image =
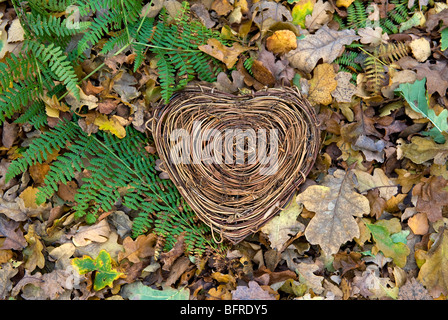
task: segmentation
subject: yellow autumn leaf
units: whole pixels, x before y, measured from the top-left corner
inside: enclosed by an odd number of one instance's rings
[[[267,38],[266,42],[266,46],[268,50],[275,54],[284,54],[288,52],[297,48],[297,38],[294,32],[290,30],[279,30],[274,32],[271,36]]]
[[[24,202],[25,207],[28,208],[33,208],[35,209],[39,207],[40,206],[36,204],[36,195],[38,191],[38,188],[36,188],[29,186],[31,187],[27,187],[19,196]]]
[[[313,78],[309,81],[310,85],[308,99],[313,105],[318,104],[328,105],[332,102],[332,98],[331,93],[335,90],[337,86],[337,82],[335,79],[336,75],[334,71],[333,66],[327,63],[319,65],[314,69],[314,73]]]
[[[220,42],[216,39],[213,38],[208,40],[206,45],[197,46],[203,52],[210,55],[215,58],[225,63],[227,68],[230,69],[233,67],[238,60],[238,56],[242,53],[250,49],[249,47],[245,47],[237,43],[233,43],[232,47],[227,47]]]
[[[292,10],[293,23],[298,25],[303,28],[305,28],[305,17],[313,12],[313,8],[315,3],[315,0],[301,0],[297,3],[296,3]]]
[[[336,6],[338,7],[342,7],[340,6],[347,8],[355,1],[353,0],[337,0],[336,2]]]
[[[118,116],[115,115],[109,118],[108,117],[107,115],[102,114],[98,114],[94,121],[94,124],[98,126],[99,130],[108,131],[112,133],[118,137],[120,139],[125,137],[126,135],[126,131],[121,120],[122,118]]]

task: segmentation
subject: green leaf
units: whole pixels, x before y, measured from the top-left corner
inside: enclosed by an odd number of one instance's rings
[[[94,290],[98,291],[108,286],[112,287],[113,281],[125,275],[123,273],[119,272],[113,268],[112,263],[113,261],[109,253],[102,249],[94,261],[91,257],[84,255],[83,258],[75,258],[71,261],[72,265],[78,269],[79,274],[85,274],[92,271],[96,271],[94,282]]]
[[[401,242],[407,235],[401,231],[392,234],[391,230],[392,230],[391,226],[395,219],[393,219],[389,221],[381,220],[374,224],[372,224],[365,222],[365,223],[372,235],[376,245],[374,249],[381,251],[384,255],[386,257],[392,258],[394,262],[397,266],[402,268],[406,263],[406,257],[410,254],[410,250],[405,243]]]
[[[133,300],[189,300],[189,290],[185,287],[178,290],[170,287],[163,288],[163,290],[157,290],[145,285],[141,281],[137,281],[130,284],[124,285],[121,291],[121,296],[126,299]]]
[[[448,124],[447,120],[448,116],[448,110],[444,110],[437,116],[434,111],[435,110],[429,109],[428,102],[425,85],[426,81],[426,77],[421,80],[417,80],[413,83],[402,83],[395,91],[404,97],[409,105],[413,110],[422,114],[430,120],[437,129],[441,132],[448,130]]]
[[[448,27],[447,27],[442,30],[441,31],[441,50],[444,51],[448,48]]]

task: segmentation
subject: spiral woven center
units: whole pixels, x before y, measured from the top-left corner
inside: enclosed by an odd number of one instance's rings
[[[153,132],[158,153],[163,161],[168,174],[188,203],[200,218],[214,230],[235,244],[257,230],[274,216],[289,201],[295,190],[305,179],[313,165],[319,149],[320,133],[317,127],[314,109],[293,89],[271,89],[250,95],[237,96],[202,87],[190,87],[175,95],[170,102],[156,111]]]

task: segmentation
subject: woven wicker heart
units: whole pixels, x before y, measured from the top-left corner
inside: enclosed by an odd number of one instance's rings
[[[189,87],[173,96],[168,105],[162,105],[155,111],[152,129],[158,153],[163,161],[169,176],[185,199],[201,220],[235,244],[258,230],[276,214],[290,199],[296,189],[305,179],[312,167],[320,147],[320,133],[316,123],[316,116],[314,110],[298,92],[288,88],[270,89],[250,95],[237,96],[202,87]]]

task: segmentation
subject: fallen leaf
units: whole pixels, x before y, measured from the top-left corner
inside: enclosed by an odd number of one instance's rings
[[[24,38],[25,33],[22,26],[20,21],[18,17],[12,21],[12,22],[9,28],[8,33],[8,37],[7,42],[10,43],[18,42],[23,41],[25,40],[25,36]]]
[[[361,37],[360,42],[364,44],[370,44],[374,47],[387,43],[389,38],[387,34],[388,33],[383,33],[383,29],[381,27],[377,27],[374,29],[370,27],[365,27],[367,28],[359,28],[358,31],[358,35]]]
[[[318,276],[313,273],[320,269],[318,265],[315,264],[299,263],[296,266],[296,271],[299,275],[299,281],[304,284],[309,288],[313,290],[316,294],[320,294],[325,290],[322,286],[322,282],[324,278],[323,276]]]
[[[108,238],[111,231],[109,225],[106,220],[102,220],[95,224],[91,225],[83,226],[79,227],[72,239],[73,244],[78,247],[81,246],[85,246],[89,244],[93,241],[103,243],[101,242],[106,242]]]
[[[266,291],[262,289],[258,283],[254,281],[249,281],[248,286],[244,286],[240,285],[236,289],[232,291],[232,300],[276,300],[276,299],[273,295]]]
[[[392,236],[395,232],[395,234],[401,231],[401,224],[397,218],[394,218],[390,220],[382,220],[375,222],[377,223],[371,224],[366,222],[366,225],[371,233],[375,242],[375,246],[374,248],[376,252],[381,251],[385,257],[389,257],[392,258],[395,264],[400,267],[404,267],[406,263],[407,256],[410,254],[410,250],[406,244],[400,241],[396,241]]]
[[[308,35],[303,39],[297,41],[297,49],[293,50],[286,54],[286,58],[290,61],[292,67],[296,68],[309,74],[314,68],[319,60],[322,59],[324,63],[331,63],[339,56],[344,48],[344,45],[349,45],[354,41],[359,39],[360,37],[356,35],[354,30],[349,30],[335,31],[328,28],[329,27],[325,25],[313,35]]]
[[[433,299],[429,294],[428,292],[422,284],[414,278],[409,278],[404,285],[399,288],[399,294],[398,299],[401,300],[433,300]]]
[[[123,241],[123,246],[126,252],[120,252],[118,255],[118,262],[124,259],[128,259],[130,261],[134,263],[139,263],[141,258],[143,259],[154,255],[155,250],[155,246],[157,239],[155,234],[149,234],[147,235],[139,235],[134,241],[130,236],[126,237]]]
[[[213,84],[220,90],[225,91],[230,93],[234,93],[237,92],[244,87],[244,75],[242,75],[238,70],[234,70],[231,72],[232,82],[229,78],[225,72],[220,72],[217,77],[217,81]]]
[[[72,264],[77,270],[80,275],[85,274],[89,272],[95,271],[95,276],[93,289],[97,291],[102,289],[108,286],[112,288],[113,281],[121,277],[124,277],[125,275],[113,268],[113,261],[108,253],[103,249],[99,254],[95,260],[88,256],[84,256],[81,258],[75,258],[72,260]]]
[[[23,254],[25,258],[25,262],[24,266],[30,273],[37,267],[41,269],[45,266],[45,260],[44,256],[42,252],[44,250],[44,246],[39,235],[35,231],[35,227],[32,223],[29,227],[27,233],[24,237],[29,245],[23,250]]]
[[[205,53],[210,55],[215,58],[225,63],[227,68],[230,69],[234,66],[237,61],[240,54],[250,49],[249,47],[245,47],[237,43],[233,43],[231,48],[224,45],[216,39],[207,39],[207,44],[205,45],[198,46],[198,49]]]
[[[304,29],[305,27],[305,22],[306,16],[311,14],[313,12],[313,8],[316,1],[314,0],[301,0],[296,3],[295,4],[291,12],[292,18],[292,22],[297,25]]]
[[[8,262],[9,263],[2,263],[0,269],[0,300],[4,300],[8,297],[10,292],[13,287],[13,282],[10,280],[18,273],[19,269],[12,266],[12,263]]]
[[[429,32],[436,28],[438,25],[439,27],[439,22],[442,21],[442,26],[447,26],[448,24],[448,9],[444,9],[444,10],[440,12],[435,14],[429,15],[425,25],[426,27],[427,32]]]
[[[445,95],[448,88],[448,62],[444,61],[437,60],[434,64],[428,61],[423,64],[418,64],[413,68],[417,73],[417,79],[421,80],[425,78],[427,79],[426,85],[428,94],[431,95],[438,91],[441,97]],[[407,81],[410,82],[415,82],[413,81]]]
[[[78,113],[83,106],[87,106],[88,110],[90,110],[95,109],[98,105],[98,99],[96,96],[92,95],[86,95],[79,86],[77,86],[79,90],[80,95],[80,99],[78,100],[71,91],[66,95],[64,99],[65,99],[66,103],[71,106],[71,110]]]
[[[252,65],[251,70],[255,79],[264,85],[271,87],[275,84],[276,80],[273,74],[272,73],[261,61],[255,60]]]
[[[305,25],[307,29],[312,32],[316,30],[327,24],[332,18],[332,13],[334,12],[334,8],[329,1],[318,0],[314,5],[311,15],[307,15],[305,18]]]
[[[337,0],[336,2],[336,6],[341,7],[341,6],[347,8],[355,1],[353,0]]]
[[[398,193],[398,187],[389,179],[381,168],[375,168],[372,175],[358,169],[355,169],[354,172],[357,178],[358,186],[358,190],[362,193],[375,188],[378,188],[380,195],[383,199],[388,200]]]
[[[339,249],[340,245],[360,235],[358,226],[353,216],[361,217],[365,214],[370,214],[370,208],[368,199],[355,191],[352,173],[346,173],[341,170],[337,170],[331,175],[327,175],[323,180],[322,184],[310,186],[302,193],[297,196],[297,201],[304,204],[307,209],[316,213],[308,225],[305,231],[305,235],[308,241],[312,244],[319,244],[327,256],[336,253]]]
[[[426,252],[424,256],[425,261],[421,267],[417,278],[426,288],[432,296],[437,297],[442,293],[446,296],[448,293],[448,256],[446,253],[448,249],[448,230],[445,230],[441,235],[440,233],[437,245],[433,244],[434,248],[431,247],[430,251]]]
[[[338,72],[336,75],[335,79],[337,82],[337,86],[334,91],[331,92],[331,95],[335,98],[337,102],[344,103],[344,102],[348,103],[351,102],[352,98],[356,91],[356,86],[350,82],[350,81],[352,77],[351,73],[347,72]]]
[[[425,162],[430,160],[434,160],[434,163],[441,165],[444,164],[448,156],[448,142],[441,144],[436,143],[433,139],[425,137],[417,136],[413,136],[410,143],[405,143],[404,139],[397,139],[397,159],[408,158],[413,162],[417,164],[421,164]]]
[[[296,195],[290,202],[280,213],[261,228],[261,231],[268,236],[271,248],[275,249],[280,252],[284,245],[290,238],[290,237],[295,235],[299,232],[304,232],[305,226],[300,222],[296,220],[302,211],[302,207],[298,204],[296,200]]]
[[[334,71],[333,66],[327,63],[325,63],[317,66],[314,70],[313,74],[313,78],[309,81],[310,85],[308,96],[308,99],[311,103],[313,105],[319,104],[328,105],[332,102],[332,98],[331,94],[336,88],[338,83],[335,79],[336,75]]]
[[[442,219],[442,207],[448,205],[448,191],[446,188],[448,185],[448,181],[440,176],[431,176],[428,178],[422,178],[420,183],[415,185],[412,191],[413,201],[416,208],[417,212],[421,212],[426,214],[429,221],[432,222]]]
[[[225,16],[233,10],[233,6],[227,1],[229,0],[214,0],[212,4],[211,5],[210,9],[216,11],[216,12],[218,15],[219,16]]]
[[[419,235],[423,235],[427,234],[429,230],[429,226],[428,221],[426,214],[421,212],[414,215],[408,219],[408,225],[411,229],[413,233]]]
[[[286,53],[297,48],[297,41],[295,33],[289,30],[277,30],[273,34],[266,39],[266,48],[275,54],[281,55]]]
[[[121,290],[120,293],[123,298],[131,300],[189,300],[189,291],[186,287],[178,289],[171,288],[169,287],[165,287],[161,290],[154,289],[149,286],[144,285],[141,281],[136,281],[129,284],[124,285]]]
[[[397,285],[396,287],[389,277],[380,277],[379,272],[377,267],[373,266],[368,268],[360,275],[356,275],[353,280],[352,284],[354,293],[359,293],[366,298],[373,299],[381,299],[388,298],[397,299],[399,289]]]
[[[176,243],[172,249],[167,252],[163,252],[160,256],[160,261],[164,263],[162,269],[166,270],[170,270],[174,262],[183,254],[185,250],[184,245],[185,235],[180,235]]]
[[[259,28],[263,32],[269,29],[270,26],[277,22],[291,21],[292,19],[291,11],[287,8],[281,4],[266,0],[261,0],[261,1],[254,3],[251,8],[252,17],[253,21]]]
[[[3,147],[7,148],[8,149],[12,147],[18,136],[19,130],[20,129],[17,123],[13,122],[9,123],[8,121],[4,121],[3,124],[2,137],[2,141]]]
[[[99,130],[108,131],[112,133],[121,139],[125,137],[126,135],[126,130],[123,124],[125,120],[123,118],[116,115],[111,115],[113,116],[109,117],[106,115],[102,114],[98,114],[94,120],[94,124],[97,125]]]
[[[421,38],[415,39],[409,43],[409,47],[410,47],[413,54],[417,61],[422,62],[426,61],[427,59],[431,54],[430,42],[424,38],[423,37]]]
[[[22,250],[27,244],[27,242],[23,235],[22,229],[20,230],[18,222],[6,218],[0,213],[0,235],[7,238],[3,242],[3,243],[0,247],[0,249],[5,249]]]
[[[19,197],[22,199],[26,208],[31,208],[35,209],[39,207],[40,206],[36,204],[36,194],[40,191],[38,190],[40,189],[29,186],[31,187],[28,187],[21,193]]]

